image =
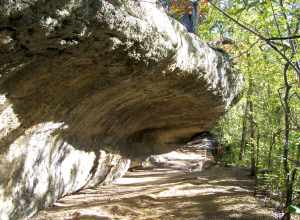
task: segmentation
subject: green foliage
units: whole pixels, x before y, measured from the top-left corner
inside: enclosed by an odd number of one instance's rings
[[[283,105],[285,86],[283,78],[283,71],[286,60],[263,40],[242,28],[234,22],[223,15],[213,7],[209,7],[206,20],[199,27],[199,36],[207,41],[216,40],[227,36],[236,43],[224,49],[231,53],[233,60],[240,72],[244,74],[245,82],[245,92],[240,102],[229,111],[219,123],[215,130],[225,147],[225,155],[223,159],[227,163],[250,167],[253,150],[251,146],[255,145],[257,152],[256,168],[258,172],[257,176],[263,188],[268,189],[272,195],[276,195],[278,199],[284,199],[284,194],[287,190],[286,181],[287,177],[283,168],[283,154],[285,121],[284,120],[286,110]],[[231,16],[251,29],[256,31],[266,38],[289,36],[300,34],[299,20],[300,4],[295,0],[285,0],[281,6],[281,0],[222,0],[215,4]],[[289,118],[290,125],[289,129],[288,162],[290,176],[294,169],[300,170],[300,91],[296,71],[292,68],[288,68],[288,81],[291,87],[290,94],[288,101],[290,109]],[[291,47],[289,40],[280,40],[272,41],[277,48],[294,63],[300,60],[300,38],[293,40],[296,51]],[[243,121],[246,117],[246,145],[242,160],[239,160]],[[255,139],[250,139],[250,114],[252,114],[255,126]],[[300,171],[295,176],[293,187],[294,191],[300,190]],[[245,111],[248,102],[253,104],[254,112]],[[260,174],[259,170],[267,170],[268,172]]]
[[[300,207],[299,207],[295,205],[290,205],[288,208],[289,213],[298,214],[300,214]]]

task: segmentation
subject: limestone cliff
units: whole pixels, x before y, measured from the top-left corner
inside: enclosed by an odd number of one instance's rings
[[[60,197],[87,187],[91,187],[104,182],[108,183],[124,173],[129,165],[129,158],[167,152],[179,144],[187,141],[195,134],[210,128],[220,116],[227,110],[240,91],[240,77],[232,71],[224,56],[210,48],[195,35],[187,33],[184,27],[166,15],[160,5],[153,0],[142,1],[130,0],[76,0],[72,1],[56,0],[47,1],[43,0],[0,0],[0,7],[0,177],[0,220],[16,219],[32,215],[38,210],[50,205]]]

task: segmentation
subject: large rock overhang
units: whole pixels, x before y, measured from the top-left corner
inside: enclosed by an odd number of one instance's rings
[[[50,0],[14,1],[2,0],[0,7],[0,169],[0,219],[16,219],[22,216],[27,216],[46,206],[50,205],[57,199],[69,193],[107,181],[119,176],[128,168],[128,161],[119,158],[141,157],[170,151],[196,134],[211,128],[219,117],[226,112],[238,95],[241,87],[241,77],[233,71],[223,54],[210,48],[195,35],[187,33],[184,27],[166,15],[161,7],[154,0],[140,1],[102,0],[80,0],[72,1]]]
[[[67,127],[62,133],[62,137],[73,144],[83,147],[99,147],[102,143],[119,149],[122,154],[135,155],[157,153],[168,151],[177,144],[188,139],[196,133],[209,129],[226,110],[239,92],[239,77],[235,75],[223,55],[211,49],[195,35],[187,33],[184,27],[168,17],[154,1],[60,1],[32,1],[28,3],[5,1],[0,9],[2,13],[1,22],[1,93],[6,95],[13,106],[14,111],[20,121],[22,130],[43,122],[63,122]]]

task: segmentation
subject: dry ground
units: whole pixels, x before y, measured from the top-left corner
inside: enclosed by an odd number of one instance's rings
[[[129,172],[115,184],[82,191],[80,193],[68,196],[57,202],[54,207],[48,209],[40,212],[33,220],[64,220],[68,219],[81,220],[120,219],[132,219],[136,220],[149,219],[214,219],[218,220],[227,219],[272,219],[272,210],[263,207],[261,203],[253,197],[253,181],[248,175],[248,171],[238,168],[229,168],[214,166],[202,172],[188,172],[183,170],[171,169],[136,170],[133,172]]]

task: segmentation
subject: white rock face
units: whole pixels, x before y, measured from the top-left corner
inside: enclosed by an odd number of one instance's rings
[[[97,158],[94,152],[84,152],[65,142],[59,137],[58,133],[67,128],[63,123],[57,123],[49,122],[36,125],[31,128],[26,130],[23,135],[13,141],[5,154],[1,155],[0,166],[0,184],[0,220],[17,219],[21,216],[31,216],[42,208],[50,206],[58,199],[70,193],[75,192],[81,189],[95,186],[103,182],[108,183],[121,176],[126,172],[130,163],[129,159],[122,159],[118,154],[112,154],[99,150],[99,154]],[[1,115],[0,120],[4,121],[3,126],[8,129],[18,128],[19,123],[12,111],[10,104],[3,111]]]
[[[184,27],[166,15],[161,6],[153,0],[142,1],[130,0],[83,0],[69,1],[53,0],[49,1],[37,0],[2,0],[0,6],[0,175],[0,220],[15,220],[30,216],[67,194],[100,184],[108,184],[124,174],[129,166],[130,158],[168,152],[197,133],[204,131],[212,127],[214,123],[229,107],[237,97],[241,87],[241,78],[232,69],[224,55],[210,48],[195,35],[187,33]]]

